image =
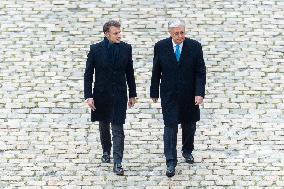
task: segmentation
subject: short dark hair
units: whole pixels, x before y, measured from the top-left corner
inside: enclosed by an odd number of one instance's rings
[[[113,26],[119,28],[121,27],[121,24],[117,21],[111,20],[107,22],[106,22],[103,27],[103,31],[104,33],[108,32],[111,26]]]

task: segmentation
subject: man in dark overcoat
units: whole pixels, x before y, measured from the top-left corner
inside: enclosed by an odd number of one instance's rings
[[[175,168],[177,164],[177,149],[176,151],[177,140],[178,124],[181,124],[182,130],[182,153],[186,162],[193,163],[194,161],[192,154],[194,147],[194,137],[196,129],[196,122],[200,120],[200,113],[199,106],[203,101],[205,95],[206,69],[203,57],[202,47],[200,43],[192,39],[185,37],[185,25],[183,21],[178,20],[168,22],[170,37],[157,42],[154,47],[154,53],[152,73],[150,92],[150,96],[154,102],[157,102],[159,95],[159,87],[160,89],[160,93],[162,110],[164,122],[164,151],[167,167],[166,174],[169,178],[175,175]]]
[[[103,151],[102,162],[106,163],[110,163],[110,152],[112,147],[110,129],[110,122],[111,124],[112,132],[114,165],[113,170],[117,175],[123,175],[124,171],[122,166],[122,162],[124,146],[124,138],[125,138],[123,126],[126,118],[127,100],[129,108],[135,104],[136,90],[132,57],[132,49],[131,45],[121,41],[121,36],[120,23],[116,21],[109,21],[104,24],[103,29],[105,36],[104,40],[96,44],[91,45],[86,64],[84,76],[84,95],[87,104],[91,109],[91,122],[99,121],[100,138]],[[93,84],[93,75],[95,71],[95,80]],[[128,98],[127,95],[127,84],[128,86]]]

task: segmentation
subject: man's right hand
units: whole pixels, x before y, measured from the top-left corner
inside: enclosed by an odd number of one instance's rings
[[[155,104],[158,100],[158,98],[152,98],[152,99]]]
[[[93,98],[89,98],[89,100],[88,98],[86,102],[89,107],[94,111],[95,111],[96,107],[95,107]]]

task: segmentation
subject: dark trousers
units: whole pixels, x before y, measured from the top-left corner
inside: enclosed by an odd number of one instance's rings
[[[169,127],[165,126],[164,129],[164,153],[166,158],[166,162],[167,166],[176,166],[177,162],[177,151],[176,147],[177,145],[177,141],[178,125],[177,125],[173,127]],[[183,123],[181,124],[182,130],[182,150],[183,154],[188,155],[186,154],[191,154],[194,148],[194,137],[196,129],[196,122],[192,122],[190,123]]]
[[[114,163],[120,163],[122,162],[124,147],[124,139],[125,137],[123,128],[123,124],[113,124],[111,125],[112,131],[113,149],[113,153]],[[100,138],[103,151],[103,152],[107,152],[110,153],[112,145],[111,141],[110,126],[110,122],[104,121],[100,121],[99,124]]]

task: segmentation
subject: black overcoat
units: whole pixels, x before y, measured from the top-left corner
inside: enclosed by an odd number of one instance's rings
[[[186,123],[189,122],[196,122],[200,120],[200,113],[199,106],[195,104],[195,96],[200,96],[204,97],[205,95],[206,71],[201,44],[193,39],[186,38],[183,43],[182,51],[179,62],[176,60],[173,47],[172,38],[167,38],[156,43],[154,47],[154,54],[150,93],[151,98],[159,98],[159,86],[160,88],[161,103],[164,122],[165,126],[174,126],[182,122]]]
[[[108,50],[107,45],[106,38],[99,43],[91,45],[90,49],[86,63],[86,67],[84,75],[84,95],[85,99],[89,98],[93,98],[95,104],[96,110],[91,112],[91,121],[109,121],[115,124],[124,124],[125,122],[127,105],[127,84],[128,86],[128,92],[129,98],[137,96],[136,91],[136,87],[134,75],[132,56],[132,46],[124,42],[119,43],[118,59],[111,61],[111,58],[109,58],[107,51]],[[93,83],[93,75],[95,71],[95,79]],[[92,88],[92,82],[93,84],[93,89]]]

